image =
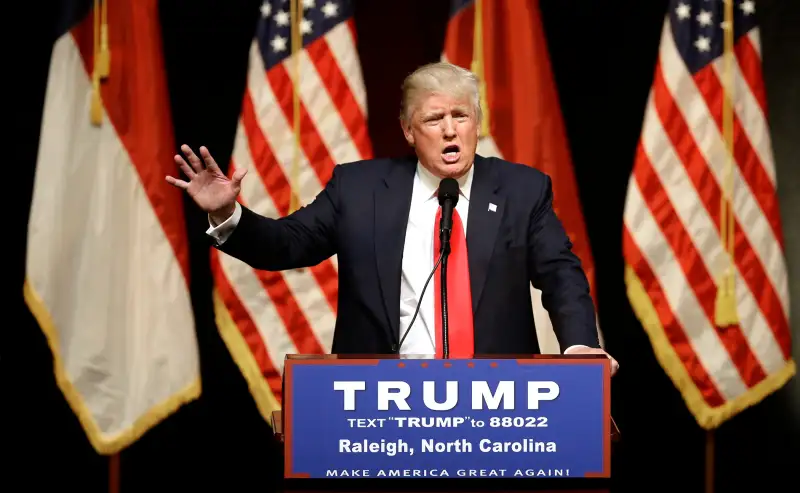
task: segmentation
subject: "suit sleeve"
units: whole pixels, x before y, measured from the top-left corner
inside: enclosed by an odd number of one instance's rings
[[[531,216],[529,227],[529,243],[531,250],[529,256],[529,276],[534,286],[542,291],[542,304],[548,312],[554,327],[555,334],[562,349],[577,345],[582,345],[596,348],[600,347],[597,333],[594,304],[590,294],[590,287],[579,258],[572,251],[572,245],[560,221],[553,210],[552,184],[549,176],[544,175],[544,181],[539,198]]]
[[[341,166],[335,166],[332,178],[310,204],[285,217],[276,219],[264,217],[245,207],[242,207],[241,217],[233,231],[224,243],[215,247],[221,251],[238,259],[258,270],[277,271],[314,266],[335,254],[337,250],[337,237],[336,232],[339,209],[339,199],[341,176]]]

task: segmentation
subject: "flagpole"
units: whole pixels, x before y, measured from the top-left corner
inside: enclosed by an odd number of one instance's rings
[[[719,328],[739,324],[736,302],[735,287],[734,212],[733,208],[734,178],[733,94],[734,90],[733,70],[734,28],[733,0],[724,0],[723,47],[724,78],[723,87],[723,136],[726,147],[725,166],[721,185],[720,222],[720,235],[722,244],[727,256],[728,264],[726,272],[720,277],[715,305],[715,323]],[[714,429],[707,429],[706,434],[705,459],[705,493],[714,493],[715,458],[715,444]]]
[[[473,57],[471,65],[471,71],[479,78],[479,85],[480,105],[483,112],[480,130],[480,136],[485,137],[490,134],[489,113],[485,74],[483,36],[483,9],[481,0],[475,0],[474,4],[473,47]]]
[[[109,493],[120,493],[120,453],[118,452],[109,456]]]
[[[301,146],[300,135],[300,96],[299,92],[300,78],[300,52],[302,48],[302,35],[300,26],[303,15],[303,7],[299,0],[290,0],[291,42],[292,63],[291,67],[293,82],[292,86],[293,90],[293,123],[294,149],[291,171],[289,215],[299,209],[299,175]]]
[[[95,125],[100,125],[102,120],[102,103],[100,95],[100,80],[108,78],[110,74],[110,61],[111,55],[109,41],[108,10],[107,0],[94,0],[94,44],[93,79],[92,120]],[[120,451],[109,455],[109,493],[120,493]]]
[[[725,5],[723,29],[724,44],[723,58],[724,68],[722,122],[724,143],[727,151],[725,156],[724,171],[720,185],[720,235],[723,248],[727,257],[726,268],[719,278],[715,303],[715,322],[718,327],[728,327],[739,323],[737,311],[735,289],[734,210],[733,212],[734,173],[733,98],[734,89],[733,76],[733,55],[734,31],[733,0],[724,0]]]
[[[710,429],[706,430],[705,451],[705,493],[713,493],[714,489],[715,456],[715,443],[714,430]]]

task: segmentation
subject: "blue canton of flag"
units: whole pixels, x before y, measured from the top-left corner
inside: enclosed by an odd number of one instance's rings
[[[670,23],[672,30],[672,34],[678,50],[691,74],[695,74],[706,66],[706,65],[722,55],[724,45],[725,9],[725,0],[671,0],[669,10]],[[734,0],[734,43],[742,36],[746,34],[757,26],[754,0]]]
[[[258,25],[256,35],[261,53],[265,63],[265,69],[268,70],[291,55],[292,27],[290,0],[265,0],[261,7],[261,18]],[[344,0],[300,0],[303,15],[299,25],[304,47],[324,35],[342,22],[352,16],[352,7],[351,2]]]

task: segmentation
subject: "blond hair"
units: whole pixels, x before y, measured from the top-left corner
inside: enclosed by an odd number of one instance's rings
[[[480,123],[482,115],[480,103],[478,78],[474,73],[459,66],[445,62],[436,62],[421,66],[405,78],[402,85],[401,109],[400,116],[402,122],[409,122],[415,108],[424,97],[434,93],[443,94],[458,98],[465,98],[471,102],[478,123]]]

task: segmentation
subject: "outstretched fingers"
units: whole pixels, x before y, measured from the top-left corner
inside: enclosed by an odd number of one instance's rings
[[[221,170],[208,150],[205,146],[201,146],[199,149],[202,157],[206,165],[210,170],[218,172]]]
[[[171,176],[166,176],[166,181],[172,185],[182,189],[184,190],[188,189],[189,185],[189,183],[183,180],[177,179]]]
[[[193,180],[196,176],[196,174],[192,168],[187,164],[183,157],[179,155],[174,155],[174,161],[178,164],[180,168],[189,179],[189,180]]]
[[[188,145],[185,144],[181,146],[181,149],[186,156],[189,160],[193,169],[196,173],[200,173],[205,169],[200,159],[192,150]],[[182,157],[180,161],[183,161]]]
[[[247,173],[247,169],[243,168],[237,168],[234,173],[231,179],[233,183],[233,185],[237,187],[240,186],[242,180]]]

